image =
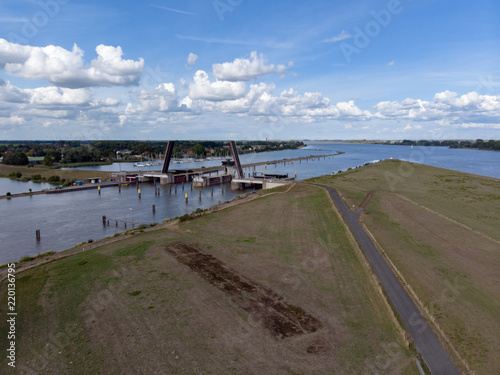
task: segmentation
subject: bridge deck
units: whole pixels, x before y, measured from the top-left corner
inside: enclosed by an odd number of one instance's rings
[[[260,184],[262,185],[265,180],[261,179],[233,179],[232,182],[234,183],[238,183],[255,184]]]

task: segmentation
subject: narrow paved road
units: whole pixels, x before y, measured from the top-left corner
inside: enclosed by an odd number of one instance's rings
[[[414,303],[404,290],[386,262],[358,221],[359,213],[350,211],[335,189],[324,186],[330,193],[336,205],[350,227],[354,235],[358,241],[381,282],[383,287],[403,321],[425,363],[433,375],[460,375],[459,371],[442,345],[430,327],[425,321]]]

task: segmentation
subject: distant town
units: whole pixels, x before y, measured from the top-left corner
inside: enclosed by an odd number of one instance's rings
[[[144,158],[148,160],[158,160],[164,152],[167,142],[159,141],[0,141],[0,159],[3,164],[14,165],[31,165],[41,164],[48,167],[72,166],[110,164],[117,161],[122,162],[131,162],[140,160]],[[173,158],[189,158],[202,159],[208,157],[220,157],[229,155],[229,141],[177,141],[173,153]],[[238,146],[240,154],[293,149],[297,149],[305,145],[300,141],[241,141]]]

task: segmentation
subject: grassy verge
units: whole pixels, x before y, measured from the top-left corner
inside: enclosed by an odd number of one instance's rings
[[[19,173],[25,178],[33,179],[33,176],[40,175],[41,179],[48,181],[51,176],[58,176],[62,179],[69,180],[73,179],[80,180],[84,180],[85,178],[98,177],[105,179],[109,178],[110,172],[76,170],[64,170],[36,167],[9,166],[0,164],[0,176],[7,177],[12,173]]]
[[[101,161],[99,162],[90,162],[70,163],[58,163],[54,164],[53,168],[72,168],[76,167],[95,166],[106,165],[110,165],[114,162],[110,161]]]

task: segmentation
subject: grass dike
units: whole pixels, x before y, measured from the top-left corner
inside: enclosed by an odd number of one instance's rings
[[[123,239],[103,244],[93,244],[94,248],[29,269],[17,275],[17,352],[18,370],[40,374],[67,373],[77,374],[91,373],[142,374],[158,373],[253,374],[361,373],[418,374],[413,351],[407,348],[359,252],[355,250],[347,231],[323,190],[304,184],[296,184],[292,189],[283,189],[182,222],[172,222]],[[1,286],[0,306],[7,306],[4,282]],[[7,327],[4,321],[0,325],[0,337],[6,337]],[[0,366],[7,366],[3,357]]]
[[[314,182],[334,187],[340,192],[348,205],[354,210],[363,210],[360,220],[419,309],[464,373],[477,374],[493,374],[500,368],[500,359],[496,354],[500,349],[500,291],[497,286],[500,282],[500,232],[500,180],[428,166],[395,160],[388,160],[339,174],[314,178]]]

